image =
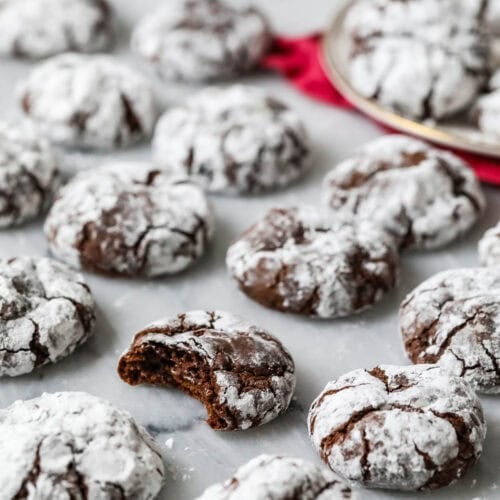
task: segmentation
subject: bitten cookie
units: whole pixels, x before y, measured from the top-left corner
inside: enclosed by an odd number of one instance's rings
[[[150,135],[155,122],[157,111],[151,83],[139,72],[108,56],[90,56],[78,54],[62,54],[38,65],[21,86],[19,92],[22,109],[50,139],[64,145],[84,148],[105,149],[130,145]]]
[[[137,26],[132,37],[132,49],[150,62],[162,78],[192,81],[209,80],[218,80],[243,74],[256,67],[270,45],[271,35],[267,22],[260,12],[251,7],[237,9],[217,0],[170,0],[168,4],[146,16]]]
[[[70,270],[66,266],[48,258],[18,257],[9,259],[0,259],[0,376],[15,376],[28,373],[40,366],[56,362],[70,354],[90,336],[95,323],[95,304],[91,293],[82,276]]]
[[[413,363],[436,363],[451,374],[464,377],[477,391],[496,393],[500,392],[500,268],[452,269],[438,274],[425,281],[406,297],[400,308],[400,327],[407,355]]]
[[[332,473],[326,469],[300,459],[271,455],[260,455],[238,469],[233,477],[222,483],[210,486],[197,500],[288,500],[292,499],[309,500],[354,500],[355,496],[348,485],[344,483]]]
[[[245,232],[228,250],[226,260],[228,270],[244,293],[264,306],[282,311],[326,318],[330,318],[350,315],[378,302],[397,282],[399,264],[397,252],[391,239],[382,232],[367,223],[357,225],[328,223],[313,207],[304,206],[288,208],[278,208],[270,210],[254,225]]]
[[[356,3],[350,11],[346,20],[346,29],[351,39],[349,68],[350,80],[355,89],[364,96],[378,101],[381,105],[398,113],[418,120],[430,118],[441,119],[461,111],[472,103],[487,78],[489,70],[489,58],[488,39],[482,31],[484,2],[477,2],[450,0],[414,0],[410,1],[390,0],[365,0]]]
[[[481,264],[485,266],[500,266],[500,221],[496,226],[488,230],[481,239],[478,246],[479,256]]]
[[[355,370],[328,384],[312,405],[309,415],[309,431],[314,445],[323,459],[333,470],[351,481],[366,487],[405,490],[431,490],[446,486],[462,477],[480,457],[486,432],[481,403],[471,387],[461,378],[451,376],[435,365],[404,366],[379,366],[370,371]]]
[[[286,411],[293,395],[296,384],[293,359],[279,341],[264,330],[250,324],[238,316],[225,312],[193,311],[152,323],[136,335],[128,351],[122,355],[118,367],[118,373],[123,380],[132,385],[145,383],[179,388],[205,405],[208,413],[207,423],[215,430],[242,430],[267,423]]]
[[[111,22],[111,11],[106,0],[3,0],[0,4],[0,54],[9,55],[17,57],[41,58],[69,51],[80,52],[95,52],[100,51],[108,47],[113,37]]]
[[[113,163],[97,169],[83,172],[71,180],[60,192],[48,215],[45,225],[45,234],[52,254],[74,267],[109,274],[130,276],[141,275],[149,277],[180,272],[188,267],[204,253],[213,233],[212,210],[202,190],[184,179],[167,177],[146,164],[134,163]]]
[[[446,244],[465,234],[481,216],[485,206],[485,200],[479,183],[473,171],[460,159],[451,153],[436,149],[422,142],[405,136],[389,135],[371,142],[353,156],[333,168],[323,182],[323,203],[336,219],[340,218],[373,221],[395,238],[402,248],[435,248]]]
[[[109,402],[82,392],[60,392],[25,401],[18,401],[0,412],[0,490],[4,499],[34,499],[41,500],[86,499],[112,500],[120,498],[126,500],[153,500],[160,491],[164,476],[164,467],[158,448],[144,429],[136,424],[130,414],[113,406]]]
[[[167,111],[159,121],[153,138],[153,154],[155,165],[168,172],[186,174],[209,191],[228,194],[255,193],[285,186],[301,176],[310,166],[309,141],[302,123],[297,114],[282,103],[266,95],[258,89],[241,85],[226,88],[209,88],[202,91],[188,101],[185,105]]]
[[[46,210],[53,201],[54,194],[60,184],[60,176],[58,170],[58,162],[50,145],[38,134],[34,128],[25,124],[17,125],[6,122],[0,121],[0,227],[7,227],[17,225],[34,218]]]

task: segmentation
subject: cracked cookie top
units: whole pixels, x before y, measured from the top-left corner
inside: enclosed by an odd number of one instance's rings
[[[428,279],[407,296],[400,307],[400,326],[406,352],[413,363],[436,363],[452,374],[463,377],[479,392],[500,393],[500,268],[472,269],[456,269],[440,273]]]
[[[485,201],[480,185],[473,171],[460,159],[451,153],[434,148],[421,141],[398,135],[390,135],[375,140],[364,147],[356,154],[334,167],[323,181],[323,203],[336,219],[340,218],[373,221],[395,238],[402,248],[435,248],[451,242],[469,230],[483,213]]]
[[[355,500],[355,496],[348,485],[343,482],[326,468],[319,467],[309,462],[295,458],[272,455],[260,455],[239,468],[233,477],[222,483],[210,486],[197,500],[343,500]]]
[[[92,331],[95,321],[95,305],[91,293],[82,276],[70,270],[66,266],[48,258],[19,257],[0,260],[0,376],[15,376],[28,373],[40,366],[55,362],[67,356],[87,340]]]
[[[370,371],[359,369],[346,374],[328,384],[312,405],[308,420],[310,436],[316,449],[331,469],[351,481],[367,487],[404,490],[432,490],[448,485],[462,477],[480,456],[486,431],[481,403],[471,386],[461,378],[451,376],[435,364],[413,366],[379,366]]]
[[[70,53],[54,57],[38,65],[20,87],[19,94],[22,109],[50,139],[64,145],[84,148],[105,149],[130,145],[150,135],[155,122],[157,111],[151,83],[141,73],[109,56],[97,55],[92,56]]]
[[[483,266],[500,266],[500,221],[496,226],[488,230],[483,236],[479,242],[478,248],[480,261]]]
[[[136,424],[130,414],[113,406],[109,402],[82,392],[62,392],[50,394],[46,393],[35,399],[15,402],[7,408],[0,410],[0,489],[3,498],[16,499],[58,500],[67,498],[112,500],[118,498],[126,500],[150,500],[155,498],[162,486],[164,475],[164,465],[156,445],[144,429]]]
[[[303,174],[311,165],[310,159],[309,140],[299,116],[282,103],[268,96],[259,89],[241,85],[237,85],[227,88],[206,88],[193,97],[184,105],[167,111],[158,122],[153,141],[153,154],[155,163],[165,171],[187,175],[210,191],[227,194],[256,193],[285,186]]]
[[[58,170],[58,161],[50,145],[37,132],[34,128],[24,124],[15,125],[11,123],[0,121],[0,227],[7,227],[19,224],[36,217],[48,208],[60,183],[60,176]]]
[[[121,357],[118,367],[119,376],[126,382],[132,385],[147,383],[156,385],[177,387],[205,404],[208,414],[207,423],[216,430],[242,430],[267,423],[287,410],[295,388],[294,363],[289,353],[277,339],[264,330],[249,323],[240,317],[226,312],[191,311],[172,318],[168,318],[154,322],[136,334],[130,347]]]
[[[48,215],[45,225],[45,232],[51,253],[73,266],[107,274],[154,276],[179,272],[188,267],[204,253],[213,232],[212,210],[206,197],[201,189],[185,179],[167,177],[145,163],[111,163],[95,170],[82,172],[70,181],[60,192]]]
[[[408,1],[392,0],[365,0],[355,3],[346,20],[346,29],[351,38],[350,59],[350,80],[355,89],[366,97],[376,99],[381,105],[398,113],[418,120],[430,118],[440,119],[455,114],[470,105],[479,92],[489,72],[489,58],[488,41],[483,32],[485,2],[471,2],[467,0],[412,0]]]
[[[193,81],[222,79],[243,74],[254,68],[259,62],[271,43],[271,35],[267,22],[260,12],[252,7],[237,9],[217,0],[170,0],[168,4],[146,16],[135,29],[132,38],[132,49],[150,62],[162,78]]]
[[[243,292],[262,305],[282,311],[326,318],[330,318],[350,315],[378,302],[397,282],[399,266],[397,251],[391,238],[368,223],[355,224],[326,221],[314,207],[302,206],[298,207],[272,209],[242,235],[228,250],[226,260],[228,270]]]
[[[108,3],[104,0],[2,0],[0,4],[0,54],[30,58],[41,58],[69,51],[80,52],[98,52],[109,46],[112,38],[111,13]]]

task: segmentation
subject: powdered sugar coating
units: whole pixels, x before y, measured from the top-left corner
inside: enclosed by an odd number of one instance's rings
[[[368,223],[357,225],[345,222],[337,224],[326,221],[315,208],[307,206],[270,210],[253,226],[244,233],[228,250],[226,260],[228,270],[244,292],[259,303],[278,310],[326,318],[346,316],[359,311],[379,301],[397,283],[398,269],[398,255],[391,239]]]
[[[375,140],[364,147],[355,155],[339,164],[326,176],[323,185],[323,203],[335,218],[366,220],[375,222],[398,240],[402,248],[435,248],[446,244],[461,236],[470,229],[482,214],[485,206],[485,199],[475,173],[460,159],[451,153],[436,149],[418,140],[398,135],[389,135]]]
[[[222,483],[209,487],[197,500],[288,500],[292,499],[303,500],[344,500],[356,498],[349,487],[327,469],[318,467],[313,464],[300,459],[273,455],[260,455],[238,469],[233,477]]]
[[[241,85],[237,85],[227,88],[206,88],[189,100],[185,105],[167,111],[158,122],[153,141],[153,155],[155,164],[162,169],[172,173],[187,175],[209,191],[229,194],[259,192],[285,186],[303,174],[310,166],[309,140],[299,116],[280,102],[268,96],[259,89]]]
[[[66,266],[48,258],[18,257],[0,260],[0,376],[15,376],[28,373],[40,366],[56,362],[70,354],[90,336],[95,323],[95,304],[91,293],[82,276],[70,270]]]
[[[483,236],[479,242],[478,248],[480,261],[483,266],[500,266],[500,221],[496,226],[488,230]]]
[[[489,58],[488,43],[481,30],[484,2],[473,2],[462,0],[413,0],[404,2],[397,0],[365,0],[356,3],[347,16],[346,27],[352,39],[350,70],[351,84],[364,96],[375,99],[384,106],[398,113],[416,119],[443,118],[465,109],[476,97],[488,73]]]
[[[190,81],[223,79],[247,72],[256,66],[270,45],[271,35],[267,22],[259,11],[251,7],[237,9],[217,0],[170,0],[168,4],[154,11],[143,19],[135,29],[132,38],[132,49],[153,64],[160,76],[166,79],[177,79]]]
[[[69,51],[82,52],[95,52],[105,49],[110,43],[112,37],[111,14],[109,6],[105,0],[1,0],[0,5],[0,54],[10,55],[18,57],[41,58]]]
[[[108,56],[96,55],[92,56],[70,53],[54,57],[36,66],[19,90],[20,100],[23,110],[50,139],[61,144],[85,148],[104,149],[130,145],[150,135],[154,125],[157,113],[155,98],[150,81],[139,72]]]
[[[464,377],[478,392],[500,393],[500,268],[478,269],[472,268],[450,270],[438,274],[425,281],[406,297],[401,306],[400,313],[400,327],[407,354],[414,363],[436,363],[451,374]]]
[[[54,194],[60,183],[60,178],[58,170],[58,161],[50,145],[31,127],[26,124],[16,124],[0,121],[0,227],[7,227],[20,224],[41,214],[52,203]]]
[[[428,490],[445,486],[462,477],[481,455],[486,430],[481,403],[471,387],[461,378],[451,376],[436,365],[403,366],[381,366],[369,371],[359,369],[346,374],[328,384],[312,405],[308,421],[311,440],[323,459],[333,470],[349,480],[368,487],[407,490]]]
[[[152,500],[159,493],[164,477],[164,467],[158,448],[144,429],[136,424],[130,414],[113,406],[109,402],[82,392],[60,392],[25,401],[18,401],[0,412],[0,489],[3,498],[35,498],[39,500],[65,500],[69,498],[81,498],[111,500],[118,498],[134,500]]]
[[[264,330],[231,313],[220,311],[191,311],[172,318],[166,318],[152,323],[136,335],[128,351],[122,356],[118,369],[121,377],[129,383],[159,383],[152,379],[156,373],[149,373],[149,366],[156,366],[148,347],[160,347],[179,356],[175,361],[161,363],[162,369],[171,372],[164,374],[161,385],[181,386],[190,394],[189,386],[184,387],[176,377],[179,373],[182,381],[202,388],[202,394],[191,393],[207,405],[209,416],[208,423],[218,430],[242,430],[267,423],[287,410],[296,386],[294,363],[289,353],[277,339]],[[141,358],[140,368],[144,373],[130,372],[136,368],[131,365],[139,354]],[[184,370],[182,365],[186,359],[196,359],[195,366]]]
[[[211,207],[202,190],[184,179],[167,177],[145,163],[111,163],[95,170],[83,172],[71,180],[61,191],[50,211],[45,224],[45,232],[51,252],[58,258],[77,268],[81,267],[100,272],[116,274],[154,276],[166,273],[177,273],[188,267],[204,253],[212,236],[214,226]]]

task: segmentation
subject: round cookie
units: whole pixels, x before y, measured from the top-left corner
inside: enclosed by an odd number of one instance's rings
[[[460,159],[451,153],[433,148],[425,143],[405,136],[389,135],[375,140],[364,147],[358,153],[339,164],[326,176],[323,185],[323,203],[335,218],[340,218],[373,221],[395,238],[402,248],[435,248],[446,244],[465,234],[476,222],[484,210],[485,200],[479,183],[473,171]]]
[[[472,389],[463,379],[451,376],[435,365],[404,366],[379,366],[370,371],[359,369],[344,375],[328,384],[311,407],[308,420],[310,436],[316,449],[331,469],[351,481],[366,487],[403,490],[432,490],[449,485],[464,475],[480,457],[486,432],[481,402]]]
[[[168,318],[154,322],[136,334],[129,349],[120,358],[118,372],[121,378],[130,385],[147,384],[177,387],[198,400],[205,405],[208,415],[207,423],[215,430],[243,430],[267,423],[286,411],[293,395],[296,383],[294,364],[290,354],[277,339],[261,328],[252,325],[238,316],[225,312],[190,311],[173,318]]]
[[[35,58],[41,58],[69,51],[80,52],[95,52],[100,51],[108,47],[113,37],[111,22],[111,10],[106,0],[2,0],[0,4],[0,54],[18,57]]]
[[[85,342],[92,332],[95,322],[95,304],[90,290],[81,275],[72,271],[62,264],[48,258],[18,257],[9,259],[0,259],[0,376],[16,376],[31,372],[37,367],[56,362],[72,353],[77,347]]]
[[[260,455],[238,469],[233,477],[222,483],[210,487],[196,500],[287,500],[291,499],[310,500],[352,500],[356,498],[349,486],[341,481],[327,469],[318,467],[310,462],[295,458],[270,455]]]
[[[96,149],[108,149],[128,146],[150,135],[154,125],[157,113],[155,99],[151,83],[141,73],[109,56],[96,55],[92,56],[71,53],[54,57],[38,65],[21,86],[19,91],[20,101],[23,110],[52,141],[68,146]]]
[[[32,400],[18,401],[0,412],[0,490],[4,498],[48,500],[77,499],[122,500],[150,500],[156,497],[163,483],[164,467],[160,453],[154,442],[144,429],[136,424],[130,414],[113,406],[109,402],[82,392],[60,392],[41,396]]]
[[[8,227],[20,224],[37,216],[46,210],[53,201],[54,194],[60,183],[60,177],[58,169],[58,161],[50,145],[31,127],[26,124],[16,125],[0,120],[0,227]]]
[[[449,270],[438,274],[425,281],[406,297],[400,308],[400,327],[407,355],[413,363],[436,363],[451,374],[465,378],[473,388],[481,392],[500,393],[500,268],[472,268]]]
[[[135,29],[132,38],[132,49],[151,63],[162,78],[191,81],[218,80],[240,75],[256,67],[271,44],[271,35],[267,22],[260,12],[252,7],[237,9],[217,0],[170,0],[168,4],[146,16]]]
[[[500,266],[500,221],[496,226],[488,230],[481,239],[478,246],[479,256],[481,264],[485,266]]]
[[[167,177],[148,165],[137,163],[114,163],[79,174],[62,189],[48,215],[45,225],[45,234],[52,254],[74,267],[108,274],[131,276],[141,275],[149,277],[180,272],[188,267],[204,253],[213,232],[212,210],[202,190],[184,179]]]
[[[492,76],[489,82],[488,88],[490,92],[480,96],[473,109],[472,116],[478,127],[482,132],[494,138],[500,137],[500,70],[497,70]]]
[[[156,128],[153,141],[153,156],[155,164],[164,171],[187,175],[211,192],[230,194],[245,193],[257,193],[285,186],[300,177],[311,166],[309,141],[301,120],[296,113],[280,102],[266,95],[259,89],[241,85],[227,88],[207,88],[193,97],[183,106],[168,110],[160,119]]]
[[[364,96],[376,100],[383,106],[399,114],[418,120],[430,118],[441,119],[460,112],[472,103],[479,92],[489,72],[489,56],[488,41],[482,30],[483,2],[475,2],[451,0],[415,0],[404,2],[397,0],[365,0],[356,3],[350,11],[346,20],[346,29],[351,39],[349,70],[351,85]]]
[[[311,316],[330,318],[350,315],[378,302],[397,282],[399,265],[397,252],[392,241],[380,231],[367,223],[357,225],[328,223],[313,207],[303,206],[288,208],[278,208],[270,210],[253,226],[244,233],[228,250],[226,260],[228,270],[243,292],[262,305],[285,312],[291,312]]]

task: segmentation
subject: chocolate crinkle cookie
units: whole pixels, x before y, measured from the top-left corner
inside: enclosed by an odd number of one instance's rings
[[[356,224],[327,222],[314,207],[303,206],[297,207],[272,209],[242,235],[228,250],[226,260],[228,270],[243,292],[262,305],[285,312],[328,318],[350,315],[376,303],[391,289],[396,285],[399,267],[397,251],[392,240],[381,231],[367,223]]]
[[[462,477],[477,461],[481,454],[486,430],[481,403],[473,390],[463,379],[451,376],[435,365],[404,366],[379,366],[370,371],[360,369],[351,372],[329,383],[312,405],[308,418],[310,436],[316,449],[331,469],[347,479],[366,487],[403,490],[431,490],[447,486]]]
[[[149,14],[139,23],[132,36],[132,49],[150,62],[162,78],[192,81],[223,79],[243,74],[256,67],[271,44],[271,35],[267,22],[261,13],[252,7],[239,9],[217,0],[170,0],[168,4]]]
[[[378,139],[365,146],[355,155],[336,166],[326,177],[323,184],[323,203],[336,219],[340,218],[373,221],[397,240],[401,248],[433,248],[445,245],[466,233],[477,221],[484,211],[485,201],[479,182],[474,173],[461,159],[451,153],[436,149],[420,141],[405,136],[389,135]]]
[[[488,230],[481,239],[478,246],[479,256],[481,264],[485,266],[500,266],[500,221],[496,226]]]
[[[437,363],[444,369],[454,375],[464,377],[478,392],[493,393],[500,393],[500,268],[484,268],[456,269],[442,272],[428,279],[407,296],[400,307],[400,327],[406,351],[412,363]]]
[[[35,129],[27,124],[16,124],[0,121],[0,227],[7,227],[17,225],[34,218],[46,210],[52,202],[55,193],[60,184],[60,176],[58,168],[58,159],[48,142],[43,139]]]
[[[61,190],[48,215],[45,225],[45,232],[49,247],[53,255],[74,267],[112,275],[136,276],[140,275],[149,277],[180,272],[189,266],[205,252],[213,232],[212,210],[202,190],[187,180],[165,176],[148,165],[139,163],[113,163],[97,169],[80,173]]]
[[[136,424],[130,414],[113,406],[109,402],[82,392],[60,392],[41,396],[32,400],[18,401],[0,412],[0,490],[2,499],[64,500],[68,499],[131,500],[153,500],[160,491],[164,476],[164,466],[158,448],[144,429]]]
[[[128,146],[150,135],[156,119],[157,110],[151,82],[139,72],[109,56],[97,55],[92,56],[70,53],[54,57],[38,65],[20,87],[19,92],[20,103],[25,114],[53,141],[68,146],[93,149],[108,149]]]
[[[187,175],[211,192],[230,194],[245,193],[256,193],[285,186],[304,174],[311,164],[309,140],[301,120],[297,114],[279,101],[252,87],[238,85],[227,88],[208,88],[197,94],[184,105],[167,111],[158,122],[153,141],[153,155],[155,163],[158,167],[169,172]]]
[[[481,95],[478,99],[472,111],[472,117],[481,132],[495,139],[500,138],[500,70],[497,70],[492,76],[489,82],[488,89],[488,93]]]
[[[85,342],[92,332],[95,322],[95,304],[89,288],[81,275],[70,270],[66,266],[48,258],[18,257],[9,259],[0,259],[0,376],[16,376],[30,372],[43,365],[56,362],[72,353],[77,347]]]
[[[143,330],[136,334],[128,351],[122,355],[118,367],[119,376],[128,384],[135,385],[144,383],[156,385],[177,387],[204,404],[208,413],[207,423],[215,430],[242,430],[267,423],[286,411],[293,395],[296,383],[293,360],[288,352],[277,339],[262,329],[252,325],[238,316],[225,312],[193,311],[152,323]]]
[[[260,455],[238,469],[233,477],[222,483],[210,487],[196,500],[339,500],[355,500],[356,497],[349,486],[328,470],[303,460],[295,458],[271,455]]]
[[[80,52],[95,52],[103,50],[109,46],[113,37],[113,33],[110,8],[106,0],[1,0],[0,5],[0,54],[26,58],[41,58],[69,51]]]
[[[346,22],[346,28],[351,40],[349,69],[351,83],[363,96],[377,100],[381,105],[403,115],[416,119],[441,119],[462,111],[474,101],[489,73],[490,58],[488,38],[483,31],[486,2],[471,2],[467,0],[363,0],[356,3],[349,13]]]

